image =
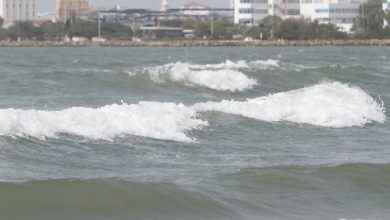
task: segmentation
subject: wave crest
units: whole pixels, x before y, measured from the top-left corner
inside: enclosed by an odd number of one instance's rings
[[[160,66],[145,68],[144,73],[148,74],[154,82],[160,83],[168,81],[175,82],[179,82],[183,83],[187,86],[199,86],[219,91],[229,91],[233,92],[238,91],[243,91],[252,87],[257,84],[256,80],[248,77],[243,73],[237,70],[236,68],[247,67],[247,63],[243,62],[234,63],[230,61],[226,61],[226,63],[211,65],[212,64],[202,65],[198,65],[180,62],[172,63]]]
[[[323,83],[305,88],[247,100],[246,102],[233,101],[229,101],[201,103],[196,105],[197,111],[217,111],[231,114],[235,114],[270,122],[281,121],[289,121],[299,123],[304,123],[319,126],[340,128],[342,127],[361,126],[373,122],[384,122],[386,118],[384,107],[376,102],[371,96],[359,88],[336,82],[331,83]]]
[[[198,86],[219,91],[241,92],[245,90],[253,88],[253,86],[257,85],[257,80],[249,77],[242,72],[243,69],[271,69],[280,68],[279,60],[267,59],[269,60],[258,60],[249,62],[242,60],[236,61],[226,60],[225,62],[213,64],[196,64],[185,62],[180,62],[170,63],[163,65],[149,67],[145,67],[142,71],[137,70],[128,72],[131,77],[141,74],[145,74],[149,76],[151,80],[157,83],[172,82],[176,82],[183,83],[184,85],[193,87]]]
[[[0,110],[0,134],[12,136],[22,136],[26,135],[40,138],[45,137],[54,137],[58,134],[63,133],[67,133],[87,137],[93,139],[103,139],[110,140],[113,138],[124,135],[132,135],[149,137],[159,139],[182,141],[192,141],[194,140],[186,136],[185,132],[191,130],[207,126],[207,122],[195,118],[196,111],[181,104],[149,102],[140,102],[142,103],[129,105],[125,104],[117,105],[117,104],[105,106],[100,108],[82,108],[84,107],[71,108],[60,111],[21,110],[15,109],[4,109]]]

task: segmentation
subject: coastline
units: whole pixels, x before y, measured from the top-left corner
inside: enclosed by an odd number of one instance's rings
[[[254,47],[277,46],[390,46],[390,39],[366,39],[362,40],[354,39],[349,40],[305,40],[301,41],[277,40],[255,40],[251,41],[233,40],[182,40],[160,41],[144,41],[140,42],[132,41],[117,41],[95,42],[90,41],[82,42],[49,41],[0,41],[0,47],[85,47],[92,46],[115,47],[138,47],[142,46],[159,47],[217,47],[221,46]]]

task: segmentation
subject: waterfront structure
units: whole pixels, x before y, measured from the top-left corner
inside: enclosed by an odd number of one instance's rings
[[[383,6],[382,7],[386,14],[387,13],[388,13],[390,9],[390,0],[387,0],[386,2],[386,0],[383,2]],[[388,26],[389,25],[387,21],[385,19],[384,21],[384,27]]]
[[[89,0],[56,0],[56,18],[58,22],[65,22],[69,19],[76,15],[84,14],[89,12],[92,8],[89,2]]]
[[[0,0],[0,17],[3,18],[5,23],[11,23],[15,21],[32,21],[36,19],[36,0]]]

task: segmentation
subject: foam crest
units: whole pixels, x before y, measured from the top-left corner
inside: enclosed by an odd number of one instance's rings
[[[217,64],[203,64],[205,65],[198,64],[194,64],[186,63],[186,66],[187,64],[189,68],[198,69],[239,69],[250,68],[250,66],[247,62],[243,60],[237,61],[236,62],[229,60],[225,60],[227,61]]]
[[[65,133],[77,135],[93,139],[101,139],[110,140],[116,137],[126,135],[134,135],[169,140],[182,141],[189,142],[194,140],[186,136],[185,132],[207,126],[207,122],[195,118],[196,114],[195,110],[187,107],[181,104],[149,102],[140,102],[142,103],[130,105],[126,104],[117,105],[117,104],[105,106],[100,108],[84,108],[80,107],[67,109],[60,111],[18,110],[20,109],[0,109],[0,134],[12,136],[31,136],[40,138],[51,137],[56,137],[57,134]]]
[[[201,103],[194,106],[199,111],[217,111],[229,114],[234,114],[269,122],[286,121],[309,124],[319,126],[339,128],[343,127],[360,126],[374,122],[384,122],[386,119],[384,106],[378,103],[368,94],[359,88],[336,82],[327,82],[301,89],[247,100],[243,102],[237,101],[228,101]]]
[[[250,62],[251,65],[250,66],[257,68],[263,69],[278,68],[280,67],[279,62],[280,62],[279,60],[269,59],[267,60],[258,60]]]
[[[269,60],[258,60],[249,62],[242,60],[236,61],[226,60],[225,62],[213,64],[196,64],[185,62],[168,63],[168,64],[144,68],[143,74],[148,74],[153,81],[157,83],[172,82],[180,82],[187,86],[191,86],[193,87],[198,86],[220,91],[232,91],[230,92],[242,91],[253,88],[257,84],[256,80],[245,75],[241,70],[246,69],[269,69],[282,68],[279,64],[280,60],[267,59]],[[132,78],[138,74],[135,72],[128,72]]]
[[[227,68],[228,66],[236,68],[241,65],[245,66],[246,64],[233,63],[230,61],[226,63],[213,65],[196,65],[178,62],[150,68],[145,68],[145,73],[148,73],[153,81],[160,83],[168,81],[175,82],[179,82],[183,83],[187,86],[199,86],[220,91],[229,91],[233,92],[238,91],[243,91],[252,87],[257,84],[257,81],[248,77],[243,73],[237,70]]]

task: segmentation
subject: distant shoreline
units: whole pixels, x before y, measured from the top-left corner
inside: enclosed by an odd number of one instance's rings
[[[87,47],[91,46],[114,47],[139,47],[143,46],[156,47],[221,47],[229,46],[246,47],[284,46],[390,46],[390,39],[373,39],[361,40],[353,39],[351,40],[307,40],[299,41],[277,40],[255,40],[251,41],[231,40],[182,40],[160,41],[145,41],[141,42],[131,41],[117,41],[95,42],[88,41],[84,42],[47,41],[0,41],[0,47]]]

